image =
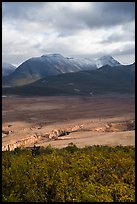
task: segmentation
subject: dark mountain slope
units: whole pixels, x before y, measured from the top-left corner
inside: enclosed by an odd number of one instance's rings
[[[3,89],[3,94],[11,93],[25,95],[89,95],[106,94],[117,93],[122,94],[129,93],[134,94],[135,88],[135,74],[134,70],[135,68],[135,64],[132,65],[122,66],[113,67],[109,66],[104,66],[101,68],[96,70],[88,71],[82,71],[75,73],[68,73],[55,76],[51,76],[43,78],[31,84],[18,87],[6,88]]]

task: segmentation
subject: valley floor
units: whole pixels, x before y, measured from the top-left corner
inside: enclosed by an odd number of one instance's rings
[[[68,144],[73,143],[79,147],[83,147],[87,145],[125,145],[135,145],[135,132],[134,128],[135,114],[135,97],[126,95],[120,96],[105,96],[79,97],[81,96],[73,97],[62,96],[46,97],[22,97],[18,96],[4,97],[2,99],[2,150],[10,149],[11,150],[19,146],[30,147],[34,146],[34,144],[40,146],[46,146],[50,144],[51,146],[60,148],[68,146]],[[56,133],[62,132],[68,133],[66,134],[57,136]]]

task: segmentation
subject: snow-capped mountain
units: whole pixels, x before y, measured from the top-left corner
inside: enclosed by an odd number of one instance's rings
[[[97,67],[95,61],[95,60],[88,58],[84,58],[80,57],[82,58],[77,58],[67,57],[67,59],[81,70],[92,70],[97,69]]]
[[[62,73],[75,72],[80,70],[80,68],[72,64],[68,59],[64,57],[60,54],[49,54],[41,56],[41,58],[40,58],[44,63],[48,63],[50,64],[57,69],[58,69],[59,72]]]
[[[99,58],[95,59],[95,63],[98,69],[99,68],[103,66],[108,65],[114,67],[112,66],[117,66],[122,65],[120,63],[111,56],[107,55],[103,56]]]
[[[47,76],[54,75],[62,74],[70,72],[75,72],[80,71],[80,68],[74,65],[66,58],[59,54],[46,54],[48,55],[43,55],[40,57],[34,57],[29,59],[24,62],[16,69],[14,73],[13,72],[5,82],[4,80],[4,84],[17,85],[21,85],[29,83],[33,83],[32,82]]]
[[[11,74],[11,73],[15,71],[16,67],[11,64],[5,62],[3,63],[2,64],[2,76],[7,76]]]
[[[37,80],[47,76],[63,74],[73,72],[77,72],[87,70],[94,70],[99,68],[105,65],[114,66],[120,65],[120,63],[110,56],[104,56],[100,58],[96,59],[88,58],[79,58],[65,57],[60,54],[45,54],[47,55],[43,55],[40,57],[34,57],[29,59],[24,62],[11,74],[5,79],[7,80],[3,80],[3,84],[10,85],[21,85],[31,83]]]
[[[111,56],[110,55],[106,55],[104,56],[103,56],[99,58],[94,59],[90,58],[71,58],[73,57],[68,58],[70,57],[66,58],[70,60],[70,62],[71,62],[75,65],[79,67],[83,70],[93,70],[101,67],[107,65],[112,66],[112,67],[121,65],[120,63]]]

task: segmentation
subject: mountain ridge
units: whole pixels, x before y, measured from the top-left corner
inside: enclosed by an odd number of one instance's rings
[[[44,96],[61,95],[86,95],[90,96],[104,94],[134,94],[135,90],[135,63],[134,63],[130,65],[124,65],[116,66],[115,69],[112,67],[108,65],[106,65],[98,69],[94,70],[87,70],[76,72],[63,74],[44,77],[30,84],[29,84],[22,86],[7,88],[3,89],[3,93],[4,95],[8,94],[31,95],[40,95]]]
[[[114,67],[121,64],[111,56],[108,55],[98,59],[94,60],[90,58],[73,58],[65,57],[58,53],[55,53],[51,54],[43,55],[40,57],[33,57],[25,61],[20,65],[16,68],[16,70],[7,77],[6,78],[3,82],[4,85],[7,84],[12,86],[28,84],[47,76],[54,75],[62,74],[72,72],[78,72],[84,70],[95,70],[107,64],[113,67]]]

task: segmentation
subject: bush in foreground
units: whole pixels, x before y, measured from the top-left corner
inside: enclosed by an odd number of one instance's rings
[[[135,202],[135,148],[132,146],[121,147],[123,146],[110,147],[106,146],[91,146],[83,148],[79,148],[71,143],[68,147],[60,149],[54,149],[50,146],[44,148],[36,149],[36,154],[30,150],[23,150],[19,149],[9,152],[7,151],[2,153],[2,202],[34,202],[38,201],[53,202],[80,202],[84,201],[95,202]]]

